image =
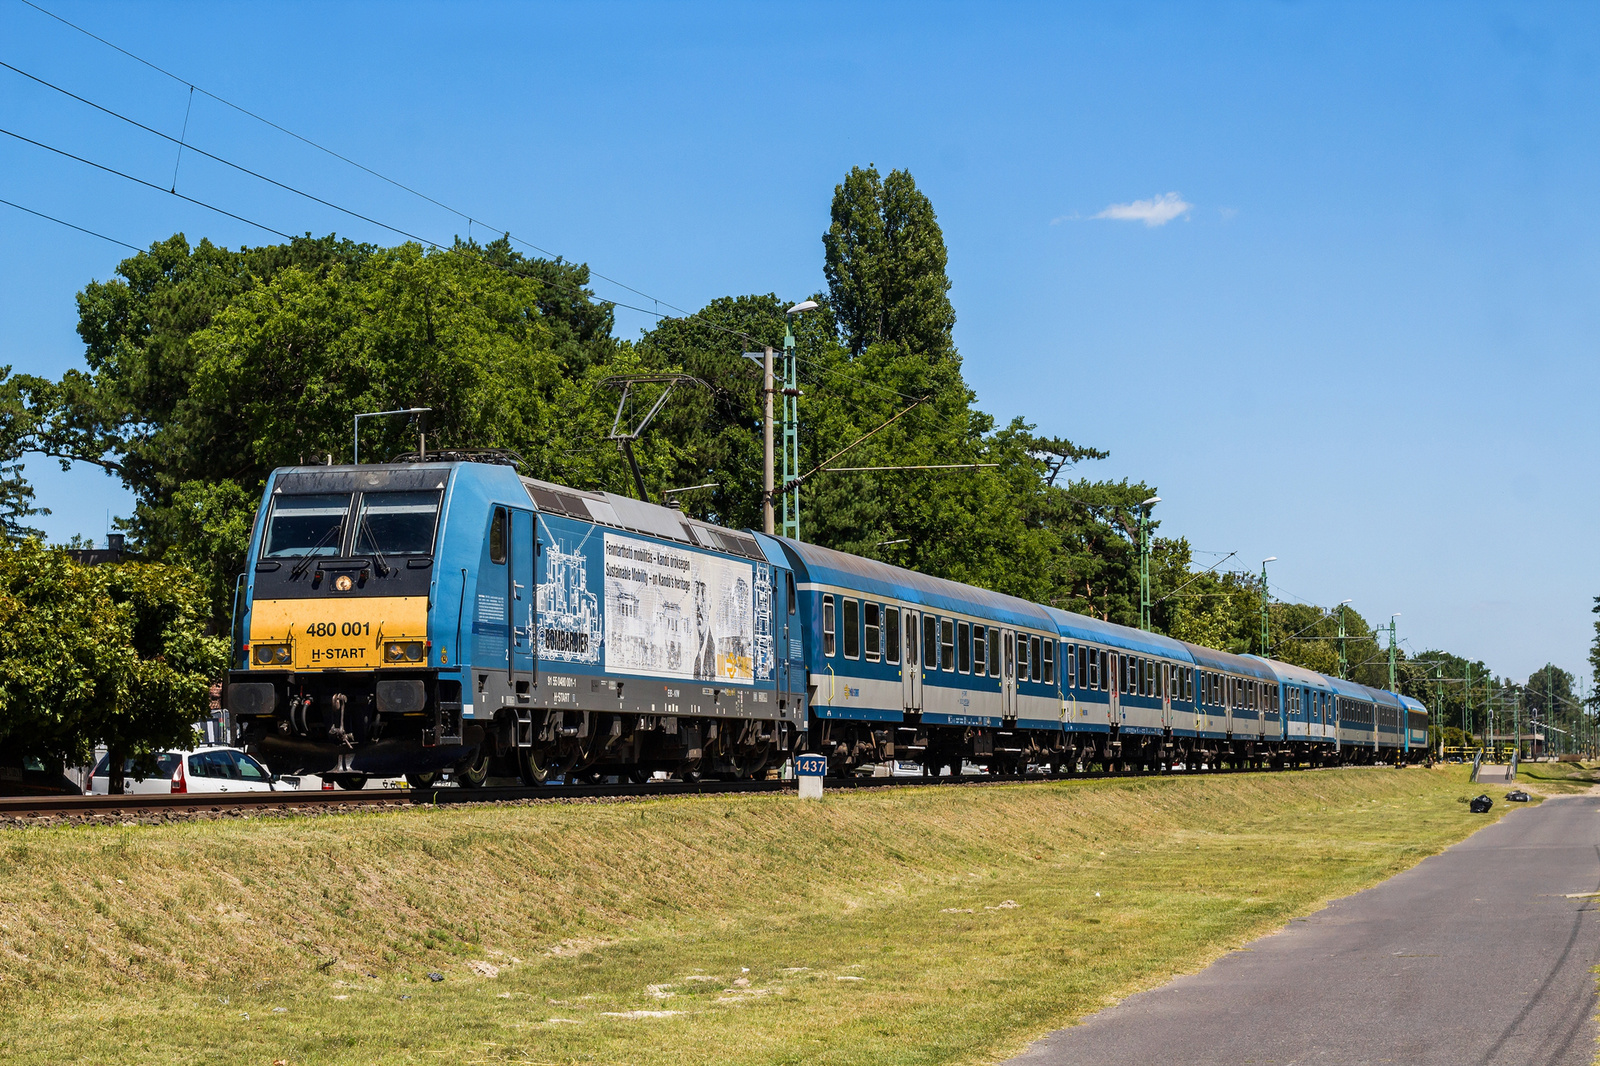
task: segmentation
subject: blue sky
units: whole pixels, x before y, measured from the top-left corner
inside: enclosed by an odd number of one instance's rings
[[[1596,528],[1596,212],[1600,20],[1591,6],[1433,4],[853,5],[88,4],[54,0],[45,6],[194,83],[484,220],[684,308],[727,294],[774,291],[795,299],[822,287],[820,240],[833,187],[852,164],[908,168],[934,203],[945,231],[965,370],[985,409],[1112,452],[1083,472],[1157,484],[1164,531],[1253,568],[1272,555],[1271,582],[1282,597],[1326,604],[1349,598],[1376,624],[1397,611],[1406,648],[1448,647],[1520,677],[1549,660],[1584,674],[1600,561],[1582,546]],[[73,296],[88,279],[109,277],[124,249],[0,206],[0,363],[51,376],[81,363]],[[142,247],[177,231],[233,246],[276,237],[0,136],[0,196]],[[465,222],[197,94],[187,118],[189,142],[436,241],[467,231]],[[184,126],[189,90],[13,0],[0,0],[0,58],[176,136]],[[0,126],[169,186],[176,158],[172,147],[0,69]],[[178,169],[178,190],[279,229],[395,243],[396,235],[263,186],[189,154]],[[117,483],[90,469],[66,473],[31,461],[52,536],[97,535],[130,504]],[[633,337],[647,318],[623,311],[619,331]]]

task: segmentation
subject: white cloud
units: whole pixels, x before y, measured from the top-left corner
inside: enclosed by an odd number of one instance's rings
[[[1178,192],[1171,192],[1146,200],[1137,200],[1130,203],[1110,205],[1092,217],[1096,219],[1127,221],[1142,221],[1148,227],[1160,226],[1188,213],[1194,205],[1182,199]]]

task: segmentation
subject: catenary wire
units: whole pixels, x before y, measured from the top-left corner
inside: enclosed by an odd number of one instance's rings
[[[170,195],[246,224],[292,241],[292,236],[274,228],[181,193],[177,193],[135,176],[30,138],[8,129],[0,128],[0,133],[18,140],[165,194]]]
[[[38,217],[121,246],[132,250],[136,253],[142,251],[138,247],[128,243],[93,230],[4,199],[0,199],[0,204],[34,215]]]
[[[483,221],[319,143],[200,86],[110,41],[30,0],[19,0],[23,4],[153,70],[186,87],[290,137],[360,170],[392,186],[421,199],[472,224],[482,225],[491,230],[507,233],[508,238],[551,258],[561,258],[558,254]],[[591,269],[593,276],[671,309],[686,317],[691,313],[672,303]],[[659,318],[668,317],[657,312],[646,312]]]

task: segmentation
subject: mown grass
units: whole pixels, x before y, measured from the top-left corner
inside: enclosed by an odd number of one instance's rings
[[[1591,786],[1600,782],[1600,766],[1593,764],[1546,762],[1519,762],[1518,767],[1517,781],[1537,790],[1549,794],[1569,794],[1588,791]]]
[[[328,1063],[501,1062],[596,1063],[964,1063],[994,1061],[1042,1033],[1204,963],[1283,922],[1407,867],[1494,819],[1466,814],[1466,773],[1453,769],[1378,769],[832,794],[809,804],[789,797],[687,798],[628,804],[419,810],[343,817],[114,828],[26,830],[0,834],[0,1059],[9,1063],[107,1062]]]

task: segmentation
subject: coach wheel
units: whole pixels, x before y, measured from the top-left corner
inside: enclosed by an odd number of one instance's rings
[[[550,767],[544,751],[536,747],[517,748],[517,764],[519,780],[528,787],[536,787],[545,784],[550,776]]]
[[[480,745],[473,755],[455,766],[455,777],[462,788],[481,788],[488,778],[491,756],[486,745]]]
[[[433,787],[437,780],[438,774],[434,772],[405,774],[405,779],[411,788],[421,790]]]

